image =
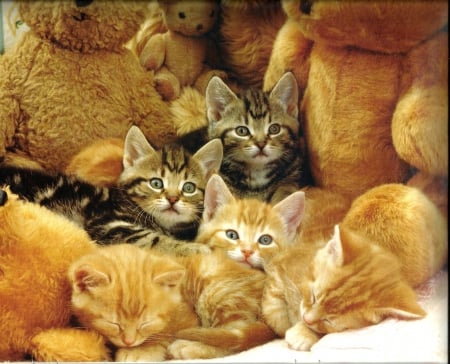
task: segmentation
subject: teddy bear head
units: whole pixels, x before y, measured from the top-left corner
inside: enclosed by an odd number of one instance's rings
[[[299,26],[305,36],[314,41],[325,42],[333,46],[349,46],[377,52],[394,53],[406,52],[419,43],[429,37],[448,23],[448,1],[388,1],[384,0],[364,1],[347,0],[341,1],[311,0],[283,0],[283,8],[290,20],[294,20]]]
[[[207,33],[212,29],[218,18],[219,6],[217,0],[199,0],[191,1],[181,0],[177,1],[171,0],[160,0],[158,2],[161,9],[164,22],[166,26],[169,30],[188,36],[201,36]]]
[[[84,0],[67,0],[45,1],[25,0],[19,2],[19,13],[23,21],[30,27],[32,31],[40,37],[56,44],[63,48],[75,51],[90,53],[100,50],[116,51],[123,47],[125,43],[135,35],[145,18],[147,7],[146,2],[122,1]]]

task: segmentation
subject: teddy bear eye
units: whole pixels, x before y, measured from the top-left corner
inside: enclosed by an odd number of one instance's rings
[[[178,15],[180,19],[185,19],[186,18],[186,14],[183,12],[179,12]]]
[[[213,11],[211,11],[210,16],[211,18],[215,16],[215,12]]]
[[[312,12],[311,11],[313,4],[313,0],[301,0],[300,3],[300,11],[304,14],[308,15]]]

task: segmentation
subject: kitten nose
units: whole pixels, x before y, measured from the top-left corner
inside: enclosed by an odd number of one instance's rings
[[[128,347],[132,346],[134,343],[134,339],[125,337],[123,337],[122,340],[123,343]]]
[[[179,197],[177,196],[167,196],[167,199],[171,205],[174,205],[179,199]]]
[[[265,142],[267,141],[259,141],[257,143],[256,141],[256,145],[261,149],[259,150],[263,150],[267,143]]]
[[[250,257],[253,253],[253,250],[247,249],[241,249],[242,254],[243,254],[246,259]]]
[[[315,322],[314,321],[312,318],[308,318],[308,316],[306,312],[304,314],[303,312],[302,318],[306,325],[311,325]]]

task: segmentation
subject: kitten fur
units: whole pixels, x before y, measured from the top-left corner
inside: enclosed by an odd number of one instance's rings
[[[207,144],[192,156],[180,146],[172,145],[163,147],[160,151],[154,150],[138,127],[132,127],[127,134],[123,159],[123,171],[120,176],[116,187],[98,187],[64,175],[53,175],[38,171],[4,167],[0,168],[0,185],[10,185],[12,191],[18,194],[23,198],[49,208],[67,217],[84,228],[94,240],[101,244],[118,243],[125,242],[170,251],[182,254],[191,250],[206,251],[203,244],[185,244],[184,240],[191,240],[195,238],[203,209],[203,198],[206,182],[210,175],[219,168],[222,155],[221,141],[214,140]]]
[[[253,199],[235,198],[223,180],[219,175],[213,175],[206,185],[203,218],[196,241],[200,243],[205,244],[213,250],[223,250],[233,260],[246,266],[263,270],[273,256],[295,241],[297,229],[303,217],[305,194],[300,191],[295,192],[273,206],[260,200]]]
[[[217,253],[180,258],[126,244],[119,244],[100,248],[96,253],[87,255],[72,265],[68,274],[73,287],[72,302],[73,312],[83,326],[96,330],[107,338],[117,349],[115,361],[160,361],[166,359],[193,359],[218,357],[259,345],[272,339],[275,334],[259,320],[261,299],[265,276],[261,272],[246,269]]]
[[[208,124],[208,139],[221,138],[224,150],[224,156],[220,170],[220,174],[236,196],[255,198],[276,203],[291,193],[299,189],[302,184],[305,151],[303,138],[300,132],[298,117],[298,90],[297,83],[292,73],[289,72],[282,76],[271,92],[264,92],[259,89],[247,89],[236,95],[218,76],[211,78],[206,91],[206,100]]]
[[[266,269],[267,280],[262,303],[263,317],[278,335],[283,336],[291,348],[298,350],[307,350],[325,334],[376,324],[386,318],[414,319],[426,316],[424,310],[418,305],[413,287],[427,280],[445,264],[447,257],[447,224],[435,206],[419,190],[399,184],[388,184],[373,189],[356,200],[340,225],[336,226],[332,238],[328,241],[303,241],[284,251],[274,258]]]

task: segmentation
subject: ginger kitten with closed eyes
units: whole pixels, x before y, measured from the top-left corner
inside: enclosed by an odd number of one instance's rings
[[[417,319],[427,314],[418,304],[414,288],[428,279],[443,267],[447,260],[448,246],[447,223],[435,205],[419,190],[399,184],[388,184],[374,188],[357,198],[340,224],[336,226],[333,236],[327,241],[300,241],[295,247],[287,249],[274,258],[266,269],[267,279],[262,302],[263,316],[266,321],[278,335],[284,336],[289,346],[297,350],[309,350],[324,334],[376,324],[386,318]]]

